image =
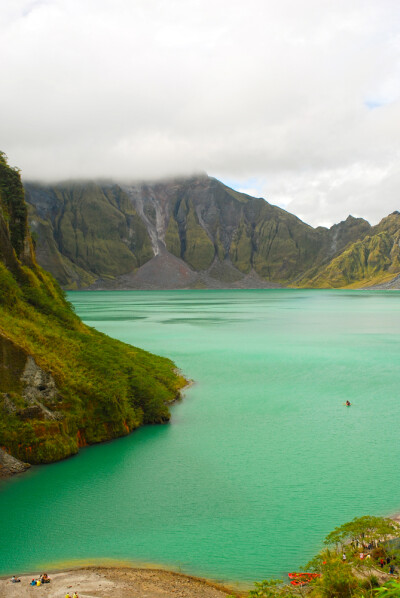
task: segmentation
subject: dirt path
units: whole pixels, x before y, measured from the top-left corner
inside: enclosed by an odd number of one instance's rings
[[[33,588],[29,584],[33,576],[20,576],[21,583],[12,584],[9,578],[0,580],[0,598],[64,598],[68,591],[72,597],[75,591],[80,598],[226,598],[228,594],[242,595],[228,589],[216,586],[210,582],[172,572],[152,569],[137,569],[125,567],[92,567],[88,568],[72,570],[54,573],[48,572],[52,583]]]

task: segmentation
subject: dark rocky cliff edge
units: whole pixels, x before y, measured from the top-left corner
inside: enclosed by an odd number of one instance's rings
[[[167,422],[170,416],[168,405],[179,396],[185,381],[171,361],[122,343],[83,325],[65,298],[57,282],[37,264],[27,221],[27,209],[19,171],[9,167],[4,154],[0,154],[0,478],[24,470],[31,464],[52,462],[77,453],[80,447],[127,434],[142,424]]]
[[[398,261],[399,217],[394,213],[374,228],[364,219],[350,216],[344,221],[329,228],[319,227],[315,229],[288,212],[270,204],[262,198],[256,198],[237,192],[215,179],[204,175],[151,183],[123,184],[96,182],[68,182],[50,185],[29,183],[25,185],[31,226],[37,240],[37,256],[40,264],[52,273],[65,289],[77,289],[269,288],[280,286],[336,288],[354,285],[365,286],[381,282],[388,283],[400,270]]]

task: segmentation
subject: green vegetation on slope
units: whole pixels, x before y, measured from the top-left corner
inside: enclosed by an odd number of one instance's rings
[[[177,257],[181,257],[181,243],[180,241],[178,225],[172,214],[171,213],[165,235],[165,243],[166,247],[169,252]]]
[[[168,403],[177,398],[185,380],[177,374],[171,361],[119,342],[84,325],[74,313],[55,280],[36,263],[24,213],[23,190],[18,171],[8,167],[5,155],[0,154],[0,379],[0,446],[16,457],[29,463],[39,463],[57,460],[77,452],[80,446],[110,439],[127,434],[143,423],[160,423],[169,420]],[[42,375],[55,383],[56,393],[38,385],[34,395],[27,393],[27,384],[23,378],[29,363]]]
[[[213,260],[215,251],[214,246],[203,228],[198,224],[193,205],[190,205],[187,219],[186,238],[186,250],[184,256],[186,261],[196,270],[205,270],[210,266]]]
[[[1,204],[4,218],[8,226],[10,236],[11,244],[17,255],[21,254],[24,248],[27,230],[27,208],[25,203],[23,190],[20,181],[19,172],[17,169],[8,167],[4,154],[0,152],[0,188]]]
[[[349,245],[345,250],[326,265],[309,271],[297,282],[296,286],[320,288],[334,288],[354,286],[366,286],[370,284],[376,284],[392,278],[400,272],[400,214],[394,213],[383,220],[375,227],[371,229],[372,234],[366,235],[363,239]]]
[[[400,536],[400,525],[394,521],[386,518],[365,516],[353,520],[337,528],[326,537],[325,542],[327,548],[323,550],[304,567],[304,571],[317,574],[314,578],[310,578],[298,585],[285,584],[280,580],[268,580],[255,584],[255,589],[249,592],[248,598],[288,598],[308,596],[312,598],[400,598],[400,582],[399,577],[400,553],[398,540],[393,543],[390,538]],[[295,583],[303,578],[297,576]]]
[[[261,278],[268,281],[286,283],[300,274],[317,260],[321,261],[324,255],[324,250],[329,244],[329,233],[327,229],[315,230],[294,216],[260,198],[255,198],[233,191],[218,181],[207,177],[201,177],[183,182],[177,194],[178,200],[175,204],[174,213],[178,223],[181,242],[186,249],[181,257],[196,269],[206,269],[216,255],[221,262],[228,258],[237,269],[245,275],[254,269]],[[196,245],[188,243],[191,231],[197,241]]]
[[[242,219],[238,227],[235,231],[232,240],[230,248],[230,258],[233,264],[242,272],[247,273],[251,270],[252,264],[252,244],[250,227]]]
[[[182,202],[179,209],[179,213],[183,216],[185,224],[184,233],[184,259],[195,270],[206,270],[211,264],[214,257],[215,251],[213,243],[199,222],[193,203],[190,199]]]

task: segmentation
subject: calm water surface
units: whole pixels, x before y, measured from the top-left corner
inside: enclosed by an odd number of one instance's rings
[[[116,559],[156,563],[186,572],[224,580],[252,581],[296,569],[320,548],[323,537],[335,526],[362,514],[389,514],[400,510],[399,447],[398,437],[400,420],[400,294],[393,292],[262,290],[254,291],[82,292],[68,294],[79,315],[90,325],[114,337],[171,358],[196,384],[187,391],[184,401],[174,406],[170,425],[144,428],[123,439],[83,450],[79,456],[51,466],[39,467],[0,485],[0,573],[17,573],[75,559]],[[351,409],[342,405],[347,398],[353,402]]]

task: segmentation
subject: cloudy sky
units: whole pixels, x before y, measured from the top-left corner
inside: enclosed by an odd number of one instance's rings
[[[2,0],[0,7],[0,115],[0,148],[7,153],[11,164],[21,167],[24,179],[56,180],[70,178],[109,177],[122,180],[148,179],[203,171],[233,186],[283,207],[313,225],[330,225],[352,215],[366,217],[372,224],[400,206],[400,0]]]

